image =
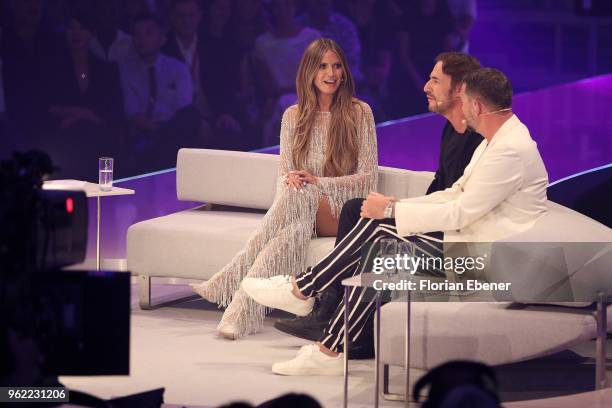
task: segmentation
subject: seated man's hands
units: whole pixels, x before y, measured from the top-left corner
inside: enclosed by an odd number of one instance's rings
[[[391,202],[395,202],[398,200],[394,197],[388,197],[376,192],[371,192],[368,196],[366,200],[364,200],[361,209],[360,216],[363,218],[380,219],[384,219],[384,211],[387,205]]]

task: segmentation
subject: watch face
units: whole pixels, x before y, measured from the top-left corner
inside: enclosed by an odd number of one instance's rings
[[[385,208],[384,213],[384,217],[386,218],[390,218],[392,214],[392,203],[389,203]]]

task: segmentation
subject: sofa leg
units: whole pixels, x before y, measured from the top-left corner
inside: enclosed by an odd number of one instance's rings
[[[138,277],[139,283],[139,305],[142,310],[151,310],[166,306],[171,306],[183,302],[199,298],[199,296],[195,294],[164,301],[160,303],[154,304],[152,303],[151,292],[151,281],[152,277],[147,275],[141,275]]]
[[[139,281],[139,304],[141,309],[146,310],[152,310],[151,301],[151,287],[150,276],[146,275],[140,275],[138,279]]]
[[[384,399],[390,401],[405,401],[407,397],[403,394],[389,393],[389,376],[390,366],[387,364],[381,364],[383,373],[382,377],[382,381],[383,381],[381,394]]]
[[[606,388],[607,384],[606,374],[607,350],[607,308],[608,304],[606,301],[606,297],[603,293],[599,293],[597,303],[596,319],[597,327],[596,352],[596,368],[595,389],[599,390]]]

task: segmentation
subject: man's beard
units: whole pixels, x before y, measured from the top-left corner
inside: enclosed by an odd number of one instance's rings
[[[428,103],[428,110],[433,113],[437,113],[443,115],[450,110],[450,109],[452,105],[452,101],[450,95],[444,100],[440,101],[436,98],[434,98],[430,101],[433,103]]]
[[[475,127],[476,125],[474,120],[469,118],[468,119],[467,115],[465,121],[467,130],[471,131],[472,132],[477,132]]]

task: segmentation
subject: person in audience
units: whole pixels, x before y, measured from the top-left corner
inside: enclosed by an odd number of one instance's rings
[[[198,34],[200,25],[202,18],[202,11],[200,7],[200,3],[196,0],[174,0],[170,10],[170,20],[172,29],[167,36],[167,40],[162,49],[162,53],[175,58],[184,63],[188,68],[191,76],[194,93],[194,104],[199,109],[201,116],[206,116],[209,108],[207,99],[202,86],[203,67],[207,68],[208,64],[214,64],[215,60],[208,60],[213,55],[206,55],[206,50],[204,42],[200,39]]]
[[[248,143],[252,135],[243,134],[244,107],[238,100],[240,81],[223,79],[240,77],[240,62],[225,32],[230,16],[229,0],[216,0],[210,3],[207,15],[207,20],[203,30],[199,30],[203,13],[197,0],[173,0],[171,10],[172,29],[164,46],[163,52],[180,60],[188,66],[193,80],[195,106],[198,108],[201,116],[211,124],[214,136],[208,145],[212,147],[235,148],[239,149],[252,147]]]
[[[9,153],[16,147],[14,139],[12,134],[8,132],[7,126],[6,105],[4,95],[4,84],[2,70],[2,59],[0,55],[0,136],[5,140],[0,147],[0,159],[3,158],[8,157]],[[0,43],[2,32],[0,28]]]
[[[297,7],[296,0],[272,0],[270,7],[272,22],[271,29],[257,38],[254,45],[255,81],[263,98],[262,103],[264,107],[261,112],[265,122],[263,131],[264,145],[273,145],[278,121],[281,112],[296,101],[295,77],[303,50],[314,40],[321,37],[321,33],[317,30],[301,25],[295,18]]]
[[[431,369],[415,383],[412,392],[412,399],[419,404],[423,389],[428,388],[426,400],[422,404],[422,408],[431,408],[435,407],[444,408],[468,407],[473,408],[500,408],[499,388],[497,379],[494,370],[490,367],[478,362],[459,360],[444,363]]]
[[[347,57],[349,66],[358,84],[362,82],[361,63],[361,55],[362,49],[359,36],[355,24],[349,19],[333,10],[333,0],[306,0],[307,13],[300,17],[299,21],[306,26],[311,27],[319,31],[323,37],[330,38],[337,42],[345,50]]]
[[[234,6],[230,18],[229,26],[231,27],[230,34],[232,41],[236,46],[239,53],[244,54],[253,50],[256,39],[270,29],[270,25],[264,14],[264,9],[262,4],[262,0],[235,0],[233,4]]]
[[[133,43],[136,55],[120,63],[120,70],[125,109],[130,127],[128,149],[140,158],[141,169],[156,170],[175,166],[177,149],[181,147],[201,147],[205,141],[200,133],[200,117],[193,104],[193,91],[191,75],[185,64],[161,53],[161,48],[165,41],[165,35],[158,19],[151,14],[145,14],[135,19]]]
[[[256,38],[268,31],[270,26],[263,12],[262,0],[235,0],[232,4],[234,4],[228,25],[232,29],[228,32],[232,46],[232,56],[234,60],[238,61],[237,66],[239,70],[237,77],[238,86],[237,101],[236,105],[240,107],[242,114],[238,116],[242,118],[241,124],[244,132],[249,135],[254,148],[262,147],[263,107],[262,100],[257,95],[262,95],[261,88],[257,87],[255,75],[255,67],[259,65],[253,53]]]
[[[139,17],[146,14],[150,14],[155,15],[155,10],[151,7],[152,5],[149,0],[123,0],[119,3],[122,7],[122,17],[119,26],[122,31],[131,35],[133,35],[134,24]],[[160,26],[162,24],[160,19]]]
[[[121,16],[118,0],[107,0],[105,1],[94,1],[91,3],[95,32],[90,44],[91,50],[97,58],[107,61],[118,62],[127,59],[133,51],[131,36],[119,28]]]
[[[8,3],[10,10],[9,20],[3,31],[0,55],[3,61],[3,75],[7,117],[20,129],[23,137],[29,141],[26,145],[35,146],[43,129],[48,108],[48,102],[45,97],[46,93],[45,86],[46,68],[50,60],[61,46],[60,38],[48,30],[43,23],[43,11],[42,0],[13,0]]]
[[[373,109],[374,115],[379,122],[387,120],[389,116],[384,105],[388,94],[388,81],[391,65],[392,48],[389,40],[392,36],[392,32],[385,14],[385,8],[381,6],[381,0],[351,0],[344,3],[346,13],[356,25],[361,45],[361,60],[360,64],[363,74],[363,80],[358,90],[358,96],[368,103]]]
[[[276,197],[260,226],[249,239],[245,247],[220,271],[207,281],[192,286],[197,293],[208,301],[227,306],[217,330],[222,337],[233,339],[257,332],[262,326],[266,310],[254,302],[239,288],[244,276],[273,276],[289,270],[300,270],[304,268],[306,251],[312,236],[333,236],[337,234],[339,212],[345,202],[375,188],[377,177],[377,158],[376,137],[373,117],[368,105],[354,98],[355,84],[344,54],[338,44],[329,39],[317,39],[306,48],[296,78],[298,102],[283,113],[280,138],[280,164]]]
[[[431,183],[428,188],[426,194],[430,194],[450,187],[461,177],[475,150],[484,138],[476,132],[467,129],[459,95],[461,84],[466,75],[481,67],[478,60],[466,54],[455,52],[438,54],[428,81],[423,90],[427,98],[427,105],[430,112],[437,113],[445,117],[447,121],[442,130],[438,168]],[[306,316],[278,320],[274,326],[283,332],[313,341],[322,337],[323,331],[329,322],[341,300],[342,288],[339,281],[331,286],[319,297],[311,313]],[[364,198],[356,198],[346,202],[341,211],[336,246],[341,242],[359,220]],[[373,354],[372,325],[365,325],[363,334],[358,341],[351,343],[350,358],[371,358]]]
[[[61,176],[91,180],[96,180],[96,159],[102,155],[117,156],[120,139],[123,129],[121,125],[123,112],[118,67],[113,63],[108,63],[94,56],[90,49],[90,43],[93,36],[93,20],[88,14],[76,12],[67,19],[65,34],[67,46],[47,69],[49,112],[52,134],[46,141],[48,145],[44,151],[51,153],[59,167]]]
[[[362,204],[359,221],[336,247],[316,265],[294,277],[280,276],[269,278],[245,278],[241,287],[250,297],[262,305],[304,315],[312,310],[315,295],[332,285],[358,273],[362,247],[388,237],[405,240],[417,238],[422,242],[432,240],[423,233],[442,232],[444,242],[492,242],[529,229],[547,211],[546,194],[548,176],[536,144],[525,125],[512,112],[512,89],[509,79],[501,72],[491,68],[480,68],[465,77],[458,94],[467,126],[481,134],[484,139],[475,151],[463,174],[450,188],[424,196],[399,200],[372,192]],[[343,375],[343,357],[339,352],[344,333],[343,317],[345,308],[340,303],[319,342],[303,347],[294,359],[272,365],[273,372],[284,375]],[[353,287],[349,299],[349,323],[348,334],[353,342],[361,336],[364,325],[375,308],[373,289]],[[436,104],[444,104],[445,100],[435,100]]]
[[[464,52],[469,52],[469,37],[477,16],[477,9],[476,0],[447,0],[448,6],[454,21],[454,31],[447,38],[446,49],[459,49]]]
[[[2,70],[2,59],[0,55],[0,123],[3,123],[6,119],[6,106],[4,94],[4,84]],[[0,39],[1,37],[1,30],[0,32]]]
[[[394,118],[423,112],[420,101],[422,84],[430,69],[430,64],[437,54],[444,51],[456,51],[461,48],[446,48],[449,36],[454,32],[454,21],[445,0],[417,0],[402,3],[403,14],[397,20],[396,33],[396,52],[390,78],[389,112]]]

